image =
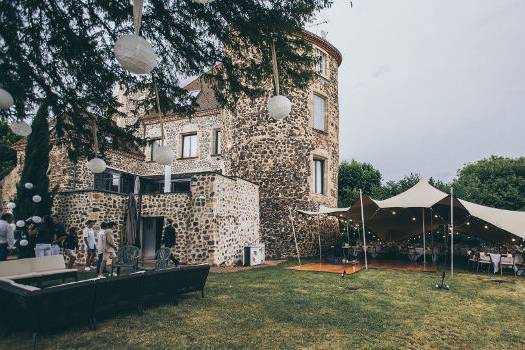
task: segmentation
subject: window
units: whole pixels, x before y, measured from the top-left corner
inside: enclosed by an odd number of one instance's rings
[[[160,138],[156,138],[154,139],[148,139],[146,144],[144,154],[145,152],[145,160],[148,161],[153,161],[154,159],[154,154],[156,147],[160,145]]]
[[[215,131],[214,129],[214,140],[213,149],[214,155],[221,155],[221,131],[220,129],[216,129]]]
[[[95,184],[94,188],[97,190],[108,191],[128,194],[133,193],[134,189],[134,175],[120,172],[108,169],[102,173],[95,174]]]
[[[316,130],[326,131],[326,100],[322,97],[314,94],[313,99],[313,126]]]
[[[193,158],[197,157],[197,134],[195,133],[193,134],[183,135],[182,140],[182,158]]]
[[[142,178],[141,181],[141,194],[159,194],[164,192],[164,179],[146,179]],[[191,179],[174,179],[171,183],[171,193],[180,192],[190,192],[191,183]]]
[[[314,159],[314,166],[313,183],[313,187],[314,193],[320,194],[324,194],[325,192],[324,183],[325,183],[324,179],[325,171],[325,161],[323,160],[318,159]]]
[[[315,72],[319,74],[319,75],[326,76],[327,72],[327,57],[326,53],[325,53],[319,49],[315,49],[315,60],[316,58],[315,67]]]

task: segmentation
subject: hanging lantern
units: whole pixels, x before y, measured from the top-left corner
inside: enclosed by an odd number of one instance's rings
[[[163,165],[171,165],[174,157],[174,153],[172,149],[168,146],[160,145],[155,148],[153,158],[156,163]]]
[[[39,195],[35,195],[32,197],[32,201],[35,203],[40,203],[42,201],[42,197]]]
[[[14,105],[14,101],[13,98],[10,93],[2,88],[0,88],[0,108],[3,109],[7,109]]]
[[[26,137],[30,135],[32,131],[32,129],[30,125],[24,122],[14,122],[10,127],[13,133],[20,136],[25,137]]]
[[[270,117],[276,120],[281,120],[287,117],[291,113],[292,105],[291,101],[287,97],[280,95],[271,97],[267,106]]]
[[[16,222],[16,226],[20,228],[23,228],[25,225],[25,221],[21,220],[19,220]]]
[[[105,171],[107,167],[106,163],[103,159],[96,157],[87,162],[87,166],[89,170],[90,170],[94,173],[101,173]]]
[[[11,202],[7,204],[7,208],[12,210],[13,209],[17,208],[16,207],[16,204],[12,202]]]
[[[114,53],[119,63],[127,70],[132,73],[139,74],[149,74],[156,65],[157,57],[150,44],[142,37],[136,34],[130,34],[119,38],[114,45]]]
[[[27,239],[23,239],[21,240],[20,241],[20,246],[24,247],[28,245],[28,241]]]
[[[272,59],[273,77],[275,88],[276,95],[269,99],[267,107],[270,117],[276,120],[281,120],[287,117],[291,113],[292,105],[291,101],[287,97],[280,94],[279,74],[278,71],[276,51],[275,46],[275,42],[272,43]]]
[[[29,183],[25,183],[24,186],[25,188],[30,190],[33,189],[34,185],[32,183],[28,182]]]
[[[42,218],[39,216],[32,216],[31,219],[33,222],[37,224],[42,222]]]

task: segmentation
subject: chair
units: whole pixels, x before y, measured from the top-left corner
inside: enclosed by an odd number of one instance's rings
[[[478,264],[478,254],[475,253],[475,252],[468,250],[470,251],[467,251],[468,264],[469,270],[472,265],[472,269],[474,270],[474,269]]]
[[[479,272],[481,267],[485,265],[487,266],[487,274],[489,273],[491,265],[492,265],[492,260],[489,254],[484,252],[480,252],[479,254],[477,268],[477,272]]]
[[[127,245],[120,248],[117,253],[117,257],[113,261],[111,267],[111,272],[112,276],[115,268],[117,269],[117,275],[120,275],[120,268],[129,268],[134,272],[138,270],[138,265],[140,253],[140,249],[138,247]]]
[[[164,247],[159,249],[156,253],[155,258],[155,270],[162,270],[167,268],[170,260],[170,257],[172,253],[170,248]]]
[[[503,273],[503,269],[512,269],[513,272],[516,277],[517,270],[514,261],[515,260],[513,254],[501,254],[500,263],[500,275],[504,274]]]

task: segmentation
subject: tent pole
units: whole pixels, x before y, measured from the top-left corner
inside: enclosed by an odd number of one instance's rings
[[[431,254],[432,262],[434,265],[434,241],[433,228],[432,224],[433,218],[433,211],[431,207],[430,214],[430,224],[431,242],[431,248],[432,246]]]
[[[450,206],[451,204],[450,211],[450,215],[451,233],[451,277],[453,277],[454,269],[454,227],[453,208],[453,189],[451,186],[451,199]]]
[[[363,202],[362,195],[362,191],[360,188],[360,194],[361,214],[362,221],[363,239],[364,251],[365,263],[365,267],[366,271],[368,269],[367,258],[367,253],[366,234],[365,228],[364,213]]]
[[[297,255],[299,265],[301,266],[300,252],[299,251],[294,224],[294,221],[292,213],[292,207],[289,207],[290,218],[292,226],[292,229]]]
[[[320,208],[318,208],[317,220],[318,226],[318,232],[319,248],[320,260],[320,264],[322,264],[322,251],[321,240],[320,223],[320,214],[319,212]]]
[[[424,271],[426,268],[426,246],[425,221],[425,208],[422,208],[422,222],[423,240],[423,253]]]

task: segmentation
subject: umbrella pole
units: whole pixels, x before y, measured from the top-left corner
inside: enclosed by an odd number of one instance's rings
[[[367,258],[367,252],[366,235],[364,217],[363,201],[362,196],[362,191],[360,188],[360,195],[361,213],[362,223],[363,237],[364,253],[365,259],[365,267],[366,271],[368,269]]]
[[[292,225],[292,229],[297,255],[299,265],[301,266],[300,254],[297,241],[295,229],[294,225],[294,221],[292,213],[292,207],[289,207],[289,211],[290,219]]]
[[[423,243],[423,253],[424,271],[426,268],[426,246],[425,221],[425,208],[422,208],[422,225]]]
[[[454,227],[453,208],[453,189],[451,186],[451,191],[450,214],[451,234],[451,277],[453,277],[454,269]]]

